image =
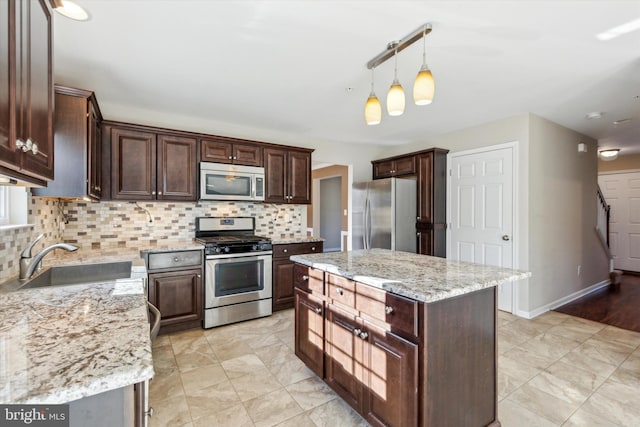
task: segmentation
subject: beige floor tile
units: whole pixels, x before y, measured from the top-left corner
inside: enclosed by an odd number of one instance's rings
[[[226,380],[215,385],[195,390],[190,390],[186,395],[186,399],[191,415],[193,419],[212,416],[222,411],[231,406],[241,404],[241,400],[230,382]]]
[[[291,349],[281,342],[271,346],[265,347],[255,350],[255,354],[261,359],[264,364],[268,367],[281,364],[287,361],[290,356],[291,358]]]
[[[503,372],[499,370],[497,375],[498,397],[499,402],[504,399],[510,395],[514,391],[525,383],[525,381],[511,377]]]
[[[308,410],[325,403],[335,398],[335,395],[331,389],[321,380],[315,376],[296,382],[287,386],[286,389],[292,397],[293,397],[303,410]]]
[[[153,416],[149,418],[149,427],[173,427],[185,425],[188,425],[191,421],[190,413],[184,396],[155,401],[152,405],[154,411]]]
[[[219,361],[209,346],[197,348],[191,351],[186,351],[175,355],[177,365],[181,371],[193,368],[195,368],[207,365],[219,365]]]
[[[537,388],[532,386],[527,383],[513,392],[502,402],[511,401],[548,420],[557,424],[561,424],[570,417],[580,404],[571,404]]]
[[[519,346],[511,349],[502,354],[513,359],[518,360],[530,366],[535,367],[542,370],[549,366],[557,360],[557,358],[552,356],[538,354],[523,347]]]
[[[597,337],[601,337],[608,341],[636,348],[640,347],[640,332],[631,331],[619,328],[612,326],[605,326],[602,330],[598,332]]]
[[[336,398],[307,412],[309,417],[317,427],[365,427],[369,425],[362,417],[340,399]]]
[[[251,418],[257,427],[271,427],[303,412],[302,408],[296,402],[285,390],[278,390],[245,402],[244,404]]]
[[[586,351],[581,347],[580,347],[570,352],[560,359],[560,361],[599,376],[607,377],[615,371],[616,365],[604,362],[597,358],[593,358],[590,351]]]
[[[593,390],[592,388],[575,383],[559,377],[545,371],[541,373],[528,382],[529,385],[547,393],[570,404],[579,406],[586,401],[591,394]]]
[[[277,427],[311,427],[315,424],[313,422],[306,413],[301,413],[303,414],[298,415],[286,420],[279,424],[277,424]]]
[[[212,344],[212,348],[218,360],[221,362],[247,355],[253,355],[254,351],[244,340],[237,338],[228,340],[224,343],[217,345]]]
[[[613,422],[612,421],[590,413],[581,408],[580,408],[570,417],[568,421],[563,424],[563,427],[620,427],[620,425]]]
[[[513,378],[522,381],[522,383],[526,382],[541,372],[541,369],[534,366],[530,366],[524,361],[512,358],[505,354],[498,355],[498,370],[503,373],[504,373]]]
[[[521,427],[525,426],[530,427],[554,427],[559,425],[539,416],[533,412],[509,400],[504,400],[498,404],[498,419],[500,422],[502,427]]]
[[[507,321],[514,321],[520,318],[512,314],[505,311],[499,310],[497,310],[497,318],[500,319]]]
[[[568,324],[565,322],[559,325],[555,325],[547,331],[548,333],[560,336],[580,342],[583,342],[592,337],[596,333],[590,330],[592,328],[585,328],[579,325],[572,324]]]
[[[293,351],[294,351],[295,347],[295,340],[293,328],[289,331],[287,331],[279,332],[275,334],[281,342],[285,344],[285,345]]]
[[[158,348],[160,347],[171,346],[171,343],[169,335],[160,335],[156,337],[156,338],[152,343],[152,348]]]
[[[273,375],[266,371],[266,372],[250,374],[231,379],[234,388],[243,402],[247,401],[266,394],[276,390],[283,389],[283,387]]]
[[[604,329],[607,325],[587,319],[576,317],[570,316],[561,324],[569,326],[574,326],[582,328],[586,331],[596,333]]]
[[[563,356],[580,345],[580,342],[548,333],[543,333],[533,338],[520,346],[527,351],[538,355],[556,360]]]
[[[583,354],[587,355],[593,359],[599,360],[608,364],[618,366],[632,353],[633,349],[624,345],[611,342],[605,342],[596,340],[592,338],[584,342],[577,350]]]
[[[232,405],[214,414],[200,418],[194,419],[193,423],[194,427],[253,427],[254,425],[245,408],[242,404],[235,404],[237,405]]]
[[[177,368],[177,363],[171,346],[167,345],[169,346],[153,347],[152,352],[153,361],[154,369],[157,373],[163,371],[169,370],[170,371]]]
[[[640,405],[638,405],[638,396],[636,391],[630,391],[628,387],[611,382],[612,383],[606,383],[592,395],[582,407],[582,409],[603,419],[622,426],[637,427],[640,423]]]
[[[561,379],[578,385],[579,386],[592,392],[598,388],[606,380],[606,376],[585,370],[572,364],[567,363],[561,360],[547,367],[545,371]]]
[[[545,332],[554,326],[546,322],[539,322],[526,319],[517,319],[506,327],[511,328],[515,331],[532,338]]]
[[[568,319],[572,317],[563,313],[552,311],[548,311],[532,319],[529,320],[533,322],[546,323],[551,325],[555,325],[563,322]]]
[[[223,361],[221,364],[224,369],[227,376],[232,379],[248,375],[264,374],[268,373],[268,369],[259,357],[255,354],[248,354],[236,358]]]
[[[201,367],[189,369],[181,372],[182,382],[185,393],[189,394],[191,392],[204,388],[215,385],[221,382],[228,380],[224,370],[220,364],[214,365],[206,365]]]
[[[269,367],[269,370],[279,382],[282,386],[286,386],[304,379],[312,377],[314,374],[303,362],[294,355],[290,355],[284,363]]]
[[[184,392],[179,371],[176,367],[172,369],[159,372],[156,372],[156,376],[149,382],[149,393],[150,399],[159,401],[169,399],[171,398],[184,396]]]

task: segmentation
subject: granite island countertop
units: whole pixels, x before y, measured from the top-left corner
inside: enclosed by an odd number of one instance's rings
[[[64,403],[147,380],[154,376],[146,301],[142,279],[119,279],[108,282],[32,289],[0,294],[0,358],[3,362],[0,389],[0,404],[32,403],[37,404]]]
[[[429,303],[469,293],[501,284],[530,277],[529,272],[458,261],[453,261],[442,258],[382,249],[296,255],[290,257],[291,261],[338,275],[412,299]]]
[[[302,237],[296,237],[284,238],[280,237],[276,238],[276,237],[272,238],[272,244],[276,245],[277,244],[288,244],[307,243],[322,242],[326,239],[317,237],[309,236]]]

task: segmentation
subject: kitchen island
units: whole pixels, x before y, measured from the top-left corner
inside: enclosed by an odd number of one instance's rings
[[[134,403],[134,387],[140,387],[154,375],[146,300],[143,280],[130,278],[97,283],[38,288],[0,294],[0,357],[2,364],[0,395],[0,404],[70,404],[71,425],[132,425],[125,421],[136,417]],[[94,418],[96,409],[106,411],[107,417]]]
[[[499,426],[497,411],[497,358],[496,285],[529,277],[527,272],[468,263],[396,251],[375,249],[336,253],[301,255],[290,257],[296,264],[294,273],[296,286],[295,341],[296,355],[372,425],[411,426]]]

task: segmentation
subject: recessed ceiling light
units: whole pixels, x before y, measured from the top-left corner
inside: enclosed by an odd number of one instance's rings
[[[613,122],[614,125],[618,125],[627,123],[631,121],[631,119],[630,118],[626,118],[624,119],[620,119]]]
[[[81,21],[85,21],[89,19],[89,13],[80,6],[74,2],[69,0],[62,0],[62,6],[54,9],[57,12],[64,16],[74,20]]]
[[[588,119],[601,119],[604,113],[600,112],[591,112],[585,115],[587,116],[584,116]]]
[[[596,38],[602,41],[607,41],[628,33],[635,31],[640,30],[640,18],[639,18],[609,29],[601,33],[596,34]]]

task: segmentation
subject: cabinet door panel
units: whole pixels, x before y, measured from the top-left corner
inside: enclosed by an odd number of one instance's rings
[[[366,381],[364,367],[367,363],[364,359],[362,340],[354,333],[358,326],[353,315],[348,314],[329,304],[326,310],[325,333],[325,382],[351,406],[357,410],[361,410],[363,390],[363,385]]]
[[[278,260],[274,260],[272,264],[273,266],[273,311],[280,310],[293,307],[294,299],[294,263],[286,259],[282,259]]]
[[[99,118],[93,102],[89,101],[88,104],[89,112],[88,125],[89,129],[88,134],[88,141],[87,145],[89,150],[88,174],[89,180],[87,192],[91,196],[100,199],[102,193],[101,160],[102,156],[101,133]]]
[[[265,188],[265,202],[280,203],[286,203],[287,201],[285,197],[285,171],[287,152],[283,150],[267,148],[268,149],[264,149],[265,179],[266,183]]]
[[[417,229],[417,253],[424,255],[434,256],[433,234],[433,230],[427,229]]]
[[[394,176],[410,175],[415,174],[416,170],[416,165],[415,156],[410,156],[402,158],[395,160],[394,171]]]
[[[237,164],[253,166],[263,166],[263,153],[262,148],[256,145],[236,143],[233,148],[234,163]]]
[[[288,164],[289,168],[288,172],[289,188],[289,203],[307,204],[311,203],[311,154],[307,152],[288,151]]]
[[[226,141],[219,141],[211,139],[200,139],[201,161],[223,163],[232,163],[233,147],[231,143]]]
[[[157,200],[175,200],[194,201],[197,197],[196,191],[197,141],[195,138],[189,138],[166,135],[158,135],[158,156],[157,187],[158,191],[157,196]]]
[[[365,344],[365,351],[368,361],[369,381],[367,385],[367,391],[363,405],[363,412],[367,420],[373,425],[388,426],[417,426],[418,416],[418,346],[412,343],[365,322],[363,326],[368,334],[368,339]]]
[[[16,138],[15,118],[15,102],[16,62],[14,56],[9,54],[14,50],[15,39],[14,34],[16,27],[16,13],[14,0],[0,3],[0,164],[14,170],[19,170],[21,152],[16,150],[15,142]]]
[[[387,161],[377,162],[373,163],[373,178],[376,179],[389,177],[393,176],[394,162],[390,160],[391,161]]]
[[[22,133],[24,140],[29,139],[38,146],[39,153],[26,152],[23,156],[23,173],[50,180],[54,179],[53,128],[53,106],[52,47],[51,38],[53,17],[47,4],[44,0],[34,1],[22,1],[23,24],[28,36],[22,40],[23,67],[22,74],[22,91],[25,120]]]
[[[155,200],[156,184],[156,134],[123,129],[112,128],[111,133],[112,159],[112,198],[128,200]]]
[[[149,301],[157,307],[161,313],[161,326],[202,319],[202,299],[201,270],[186,270],[173,272],[149,274]]]
[[[296,288],[295,293],[295,354],[317,375],[322,378],[323,376],[324,327],[323,312],[323,301]]]
[[[418,193],[417,198],[418,212],[417,217],[419,222],[431,223],[433,219],[433,153],[428,153],[418,157],[418,172],[417,189]]]

